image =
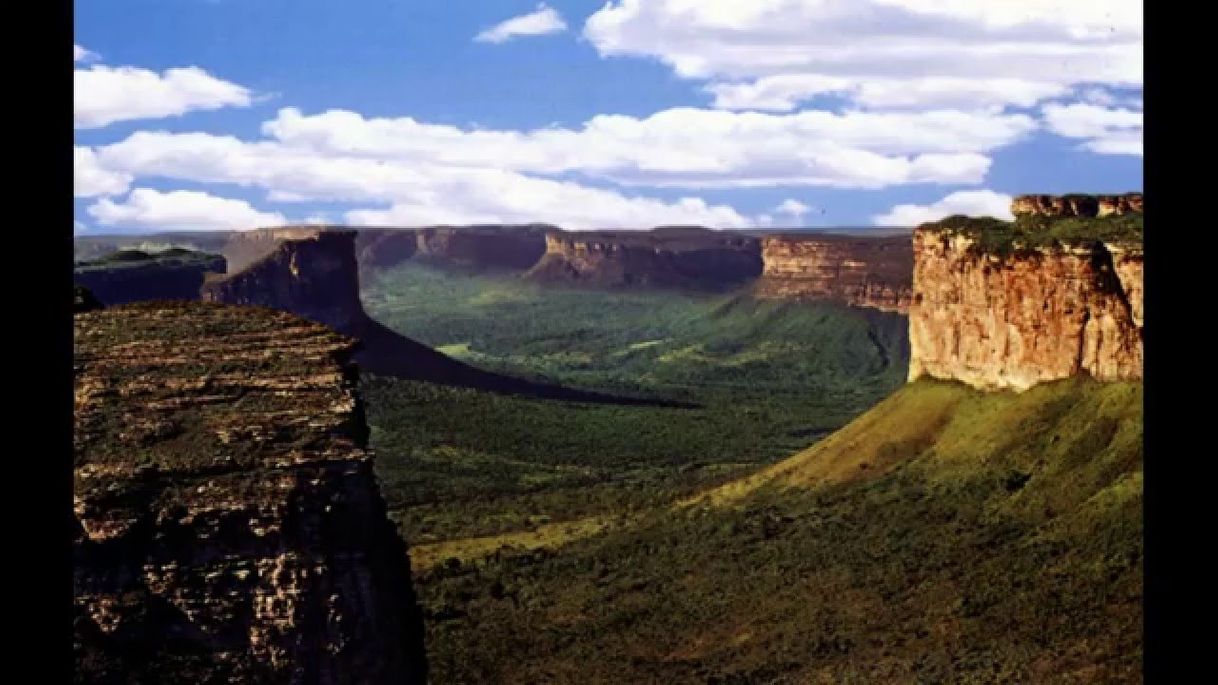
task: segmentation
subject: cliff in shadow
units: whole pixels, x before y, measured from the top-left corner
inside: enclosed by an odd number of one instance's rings
[[[158,252],[147,252],[139,250],[120,250],[96,259],[77,261],[74,266],[73,279],[76,285],[88,289],[101,304],[109,305],[148,300],[194,300],[199,298],[199,290],[207,274],[222,273],[227,269],[225,259],[220,255],[204,253],[178,248],[172,248]]]
[[[203,286],[202,296],[205,301],[264,306],[290,312],[324,324],[361,342],[355,358],[361,369],[375,374],[506,393],[565,400],[606,402],[632,404],[653,402],[649,400],[615,397],[495,374],[464,364],[389,329],[367,315],[360,300],[358,269],[355,256],[355,231],[323,230],[302,239],[280,241],[272,252],[239,272],[210,278]]]
[[[407,549],[388,517],[374,476],[361,400],[355,390],[357,374],[349,362],[355,342],[322,326],[283,312],[205,303],[147,302],[75,314],[74,538],[74,649],[77,682],[424,683],[426,676],[422,618],[414,595]]]

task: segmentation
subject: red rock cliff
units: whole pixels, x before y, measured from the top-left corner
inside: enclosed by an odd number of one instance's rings
[[[1037,383],[1085,373],[1104,381],[1142,378],[1142,247],[1095,242],[1079,246],[1041,247],[1000,255],[977,250],[975,238],[930,226],[917,228],[914,234],[913,301],[910,308],[911,380],[924,376],[958,380],[982,389],[1025,389]]]
[[[299,240],[311,238],[328,229],[327,227],[311,225],[307,226],[289,226],[232,232],[220,251],[227,260],[227,273],[235,273],[243,270],[248,266],[272,253],[282,242],[290,240]]]
[[[604,287],[638,286],[647,287],[684,287],[702,289],[724,289],[739,285],[757,276],[761,269],[760,249],[756,237],[689,227],[673,227],[644,231],[551,232],[546,235],[545,254],[525,275],[527,279],[544,282],[589,284]]]
[[[426,675],[421,616],[413,594],[407,549],[388,518],[377,486],[353,369],[348,364],[354,341],[285,312],[203,303],[151,302],[87,312],[75,315],[74,509],[78,531],[74,544],[75,657],[77,682],[424,683]]]
[[[767,298],[798,299],[828,299],[841,301],[853,305],[903,313],[907,312],[912,292],[913,255],[909,236],[879,237],[860,237],[829,235],[813,236],[768,236],[762,239],[763,274],[754,288],[757,296]]]

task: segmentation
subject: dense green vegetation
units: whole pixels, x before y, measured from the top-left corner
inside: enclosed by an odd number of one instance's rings
[[[435,682],[744,683],[1141,682],[1141,385],[1065,381],[1026,392],[985,395],[960,386],[923,382],[902,389],[885,403],[894,416],[924,418],[929,443],[889,443],[883,423],[855,436],[866,453],[892,452],[893,468],[872,476],[854,449],[821,452],[816,459],[845,460],[861,475],[853,480],[814,487],[763,487],[731,506],[658,509],[634,525],[572,543],[558,551],[504,552],[482,560],[437,566],[420,574],[418,583],[428,622],[428,648]]]
[[[549,522],[640,511],[747,472],[785,456],[837,428],[901,384],[907,371],[905,317],[827,305],[756,302],[745,296],[714,296],[659,292],[606,292],[539,288],[508,275],[459,275],[412,263],[386,273],[364,291],[370,313],[401,332],[482,367],[591,389],[640,394],[697,403],[695,408],[619,406],[537,400],[386,378],[366,378],[364,391],[380,475],[392,512],[413,544],[526,530]]]
[[[154,265],[170,267],[179,267],[196,265],[202,267],[224,262],[221,255],[195,251],[179,247],[171,247],[157,251],[146,251],[139,249],[120,249],[93,259],[77,260],[74,265],[75,271],[78,273]]]
[[[603,390],[635,392],[696,402],[697,408],[627,407],[542,401],[370,377],[363,381],[382,489],[415,554],[416,586],[425,609],[432,676],[436,683],[745,683],[1138,682],[1141,656],[1141,385],[1066,381],[1014,393],[982,393],[954,384],[923,381],[903,386],[908,353],[904,318],[827,305],[756,302],[745,296],[540,289],[505,275],[463,275],[407,264],[364,284],[369,312],[403,333],[487,368]]]
[[[1075,217],[1063,217],[1053,218],[1035,215],[1021,215],[1011,222],[985,217],[952,216],[927,225],[954,233],[968,235],[976,240],[975,249],[982,253],[1003,254],[1031,249],[1064,245],[1079,245],[1098,241],[1142,245],[1144,232],[1143,214],[1133,213],[1099,218]]]

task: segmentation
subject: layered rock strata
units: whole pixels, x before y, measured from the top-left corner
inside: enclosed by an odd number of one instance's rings
[[[978,388],[1023,390],[1037,383],[1084,374],[1106,381],[1142,378],[1142,246],[1094,243],[1071,246],[1038,247],[996,256],[976,249],[976,238],[927,225],[914,232],[913,299],[910,308],[910,380],[924,376],[958,380]]]
[[[77,682],[423,683],[426,677],[421,616],[414,597],[406,548],[389,519],[377,487],[354,370],[349,361],[355,341],[285,312],[213,304],[152,302],[75,314],[74,549],[75,656]]]
[[[226,268],[225,258],[219,255],[195,252],[183,249],[172,249],[163,252],[151,253],[134,250],[119,251],[101,259],[76,263],[73,276],[74,283],[89,290],[100,303],[110,305],[149,300],[197,300],[200,288],[207,275],[223,273]]]
[[[416,230],[416,259],[481,268],[496,268],[510,270],[525,270],[533,266],[541,257],[546,249],[545,234],[554,227],[538,225],[511,226],[429,227]]]
[[[1027,215],[1050,217],[1101,217],[1143,212],[1143,197],[1141,193],[1128,193],[1121,195],[1022,195],[1012,199],[1011,212],[1016,216]]]
[[[399,334],[369,317],[362,306],[359,294],[359,274],[355,256],[355,231],[321,230],[301,239],[279,241],[272,252],[238,272],[210,278],[203,286],[201,295],[205,301],[233,304],[262,306],[289,312],[326,325],[361,342],[354,359],[363,370],[376,374],[493,391],[557,399],[637,404],[651,401],[614,397],[510,377],[481,370],[448,357],[422,344]]]
[[[525,274],[525,278],[539,282],[584,284],[605,287],[670,287],[717,290],[734,287],[758,277],[762,267],[759,243],[755,237],[690,227],[676,227],[649,231],[550,232],[545,236],[545,252],[537,263]]]
[[[763,272],[755,287],[756,296],[764,298],[837,300],[852,305],[902,313],[907,313],[912,295],[913,252],[909,236],[877,237],[861,237],[828,235],[800,236],[765,236],[761,240]]]

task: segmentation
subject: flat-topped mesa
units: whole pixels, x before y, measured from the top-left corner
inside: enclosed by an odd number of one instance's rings
[[[1101,217],[1139,213],[1143,212],[1143,197],[1141,193],[1127,193],[1119,195],[1088,195],[1084,194],[1052,195],[1023,195],[1014,197],[1011,204],[1011,212],[1016,216],[1071,217]]]
[[[231,234],[221,250],[228,262],[228,273],[234,273],[244,270],[247,266],[271,253],[284,241],[308,239],[321,233],[339,228],[319,225],[290,225],[239,231],[235,231]]]
[[[914,234],[913,300],[910,309],[910,381],[923,376],[960,381],[979,388],[1022,390],[1039,383],[1085,374],[1102,381],[1140,380],[1143,372],[1142,252],[1140,222],[1114,226],[1106,219],[1080,224],[1076,216],[1058,218],[1064,227],[1051,222],[1032,233],[1015,232],[1011,224],[988,219],[967,220],[960,217],[919,227]]]
[[[251,241],[270,240],[271,250],[239,271],[230,269],[228,274],[209,277],[202,287],[202,299],[207,301],[268,307],[290,312],[327,325],[345,334],[353,336],[365,317],[360,299],[358,275],[353,246],[355,233],[351,231],[327,230],[311,227],[307,229],[277,229],[250,236]]]
[[[550,225],[523,225],[485,226],[480,225],[456,227],[442,226],[416,229],[417,243],[416,259],[441,263],[480,268],[493,268],[523,271],[533,266],[546,250],[545,237],[547,231],[557,230]]]
[[[868,307],[891,312],[907,313],[912,294],[913,253],[910,236],[862,237],[826,235],[778,235],[762,237],[761,242],[764,270],[754,289],[756,297],[775,299],[837,300],[854,306]]]
[[[106,305],[112,305],[145,300],[198,300],[200,287],[209,274],[222,274],[226,268],[225,258],[219,255],[177,248],[153,252],[129,249],[117,251],[97,259],[77,261],[74,267],[73,282],[91,291],[98,301]]]
[[[667,287],[720,290],[737,286],[759,276],[762,267],[759,242],[756,237],[695,227],[664,227],[650,231],[552,231],[545,236],[545,254],[523,277],[540,282],[582,284],[606,287]]]
[[[363,308],[359,292],[359,276],[355,254],[356,232],[351,230],[314,230],[304,238],[278,241],[272,251],[240,272],[212,276],[202,287],[202,298],[209,302],[266,307],[292,313],[326,325],[361,342],[354,358],[362,370],[375,374],[499,392],[573,401],[594,401],[627,404],[650,403],[641,399],[613,397],[594,392],[535,382],[489,372],[463,363],[399,334],[371,318]]]
[[[422,618],[412,588],[407,549],[389,518],[376,482],[354,370],[349,363],[354,342],[320,325],[283,312],[198,302],[148,302],[75,314],[74,539],[75,666],[77,682],[126,682],[425,683]]]

